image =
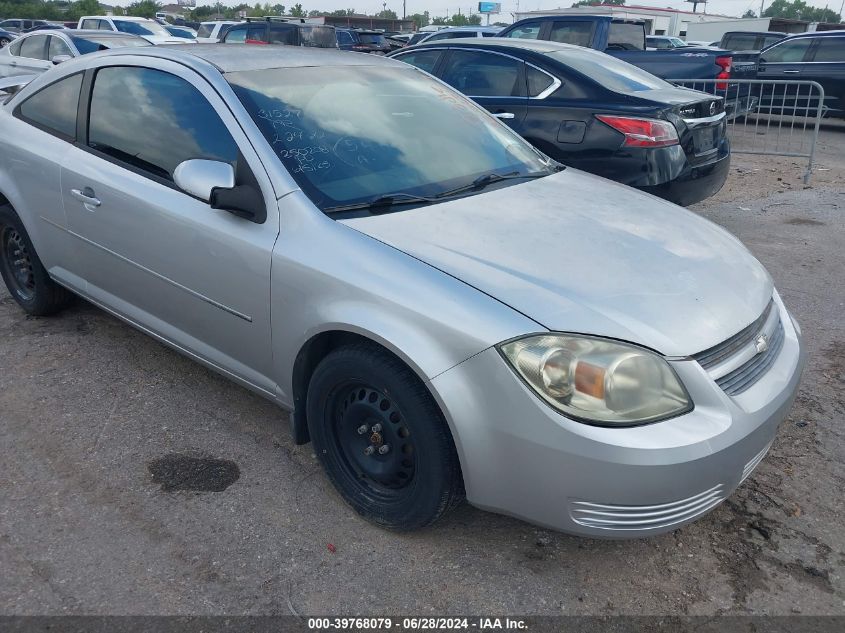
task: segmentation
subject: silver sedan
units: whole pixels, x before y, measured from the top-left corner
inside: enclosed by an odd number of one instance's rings
[[[429,525],[461,501],[569,532],[595,536],[633,537],[669,531],[706,513],[730,495],[763,459],[796,393],[803,366],[800,332],[759,261],[732,235],[681,207],[554,163],[465,97],[413,67],[394,60],[319,49],[204,45],[192,47],[122,49],[80,57],[43,74],[0,107],[0,271],[13,298],[31,315],[52,315],[78,295],[292,412],[291,431],[296,443],[311,443],[328,476],[354,510],[383,527],[405,530]]]

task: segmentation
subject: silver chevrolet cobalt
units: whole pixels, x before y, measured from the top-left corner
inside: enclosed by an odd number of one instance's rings
[[[356,512],[386,528],[406,530],[429,525],[466,497],[473,505],[576,534],[630,538],[668,531],[702,515],[725,499],[762,461],[793,401],[803,366],[800,332],[760,263],[731,234],[675,205],[553,162],[459,93],[411,66],[389,59],[314,48],[200,46],[114,50],[69,61],[37,78],[0,107],[0,270],[11,295],[30,315],[51,315],[76,294],[292,412],[291,432],[296,443],[311,443],[329,478]]]

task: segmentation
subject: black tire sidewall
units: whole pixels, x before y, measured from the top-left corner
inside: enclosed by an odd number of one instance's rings
[[[365,518],[389,529],[408,530],[428,525],[441,516],[452,504],[456,483],[460,476],[455,449],[448,427],[433,399],[419,379],[398,359],[374,346],[370,348],[353,346],[337,350],[328,355],[316,368],[308,388],[307,405],[308,426],[315,452],[329,478],[348,504]],[[413,479],[400,495],[388,500],[369,491],[366,485],[354,479],[338,460],[343,458],[334,445],[334,423],[330,418],[337,389],[351,381],[359,381],[383,393],[397,404],[413,437],[416,463]]]
[[[5,260],[5,250],[1,242],[0,245],[0,273],[9,292],[13,299],[29,314],[38,315],[48,314],[54,311],[55,283],[50,277],[40,260],[29,235],[24,225],[10,205],[1,205],[0,210],[0,238],[1,240],[7,227],[13,228],[20,234],[26,245],[32,262],[35,290],[32,298],[28,300],[17,293],[14,289],[14,281],[8,277],[11,273]]]

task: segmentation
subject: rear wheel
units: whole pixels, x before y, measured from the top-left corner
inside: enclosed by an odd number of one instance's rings
[[[42,264],[21,221],[10,205],[1,205],[0,210],[0,273],[12,297],[29,314],[39,316],[52,314],[64,308],[72,300],[73,295],[53,281]]]
[[[307,413],[309,429],[316,453],[331,480],[344,499],[363,517],[385,528],[397,530],[417,529],[433,523],[463,498],[463,488],[457,455],[449,429],[439,409],[427,389],[412,371],[397,358],[382,348],[369,344],[355,344],[334,350],[318,365],[310,381],[307,398]]]
[[[0,37],[0,49],[1,49],[8,45],[11,41],[11,40],[5,37]]]

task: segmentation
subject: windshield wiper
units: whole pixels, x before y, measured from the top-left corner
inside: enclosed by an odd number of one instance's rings
[[[506,174],[489,173],[478,177],[468,184],[457,188],[440,193],[433,197],[419,196],[400,192],[380,195],[372,199],[352,204],[332,206],[323,209],[323,213],[338,213],[359,210],[370,210],[382,207],[390,207],[398,205],[417,204],[429,204],[441,202],[446,199],[468,191],[480,190],[491,184],[510,179],[529,179],[540,178],[562,170],[563,166],[553,165],[553,171],[530,172],[526,173],[514,172]]]
[[[437,198],[418,196],[399,192],[395,193],[380,195],[372,199],[352,204],[334,206],[323,209],[323,213],[334,213],[359,210],[371,209],[381,207],[388,207],[397,205],[416,204],[428,204],[441,201]]]
[[[526,173],[514,172],[506,174],[489,173],[478,177],[470,183],[457,188],[440,193],[435,197],[439,200],[446,198],[468,191],[482,190],[489,185],[506,180],[515,179],[531,179],[544,177],[550,175],[554,172],[545,171],[540,172],[530,172]]]

